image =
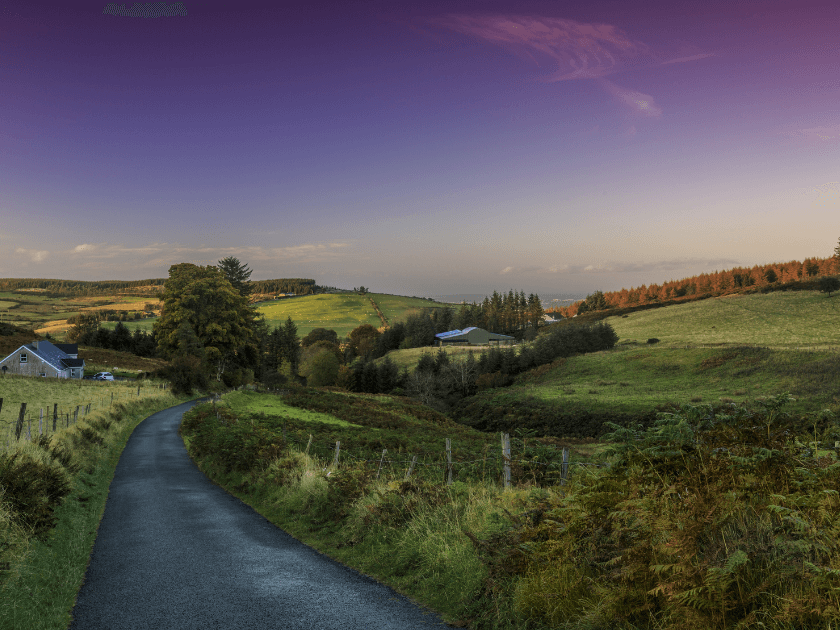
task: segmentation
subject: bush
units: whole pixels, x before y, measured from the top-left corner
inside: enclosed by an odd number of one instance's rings
[[[55,524],[54,510],[72,490],[70,471],[47,454],[43,460],[23,451],[16,451],[9,454],[0,455],[0,484],[2,501],[8,505],[13,520],[27,528],[31,528],[35,536],[43,537]]]
[[[657,338],[649,338],[647,341],[648,344],[655,344],[660,342],[661,341]]]
[[[511,376],[498,371],[493,373],[483,374],[476,378],[476,387],[480,391],[492,388],[505,387],[510,385],[514,382]]]

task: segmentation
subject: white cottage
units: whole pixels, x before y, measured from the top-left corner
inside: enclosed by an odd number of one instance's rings
[[[85,361],[78,358],[78,344],[54,344],[48,341],[43,340],[31,342],[20,347],[0,362],[0,374],[17,374],[31,376],[66,378],[82,378],[84,373]]]

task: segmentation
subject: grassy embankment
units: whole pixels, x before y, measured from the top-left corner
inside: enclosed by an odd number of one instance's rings
[[[484,456],[496,449],[496,436],[476,433],[401,398],[294,389],[285,397],[247,393],[228,394],[220,406],[203,405],[186,416],[181,430],[190,453],[205,473],[279,526],[327,555],[374,577],[441,613],[448,622],[478,628],[537,628],[651,630],[833,628],[840,617],[840,525],[840,500],[834,440],[840,438],[840,426],[825,419],[787,420],[775,398],[754,416],[738,410],[731,419],[710,416],[707,409],[688,410],[646,435],[621,434],[609,468],[576,470],[567,486],[556,486],[556,476],[540,477],[533,458],[547,452],[544,441],[513,441],[515,487],[504,491],[498,482],[499,466],[484,463]],[[454,451],[472,465],[456,466],[455,484],[446,486],[438,467],[404,481],[410,454],[426,450],[428,463],[442,464],[443,436],[452,436]],[[340,464],[334,464],[334,442],[341,439]],[[382,447],[393,462],[379,469]]]
[[[90,405],[90,415],[110,408],[112,404],[125,403],[147,398],[156,398],[162,395],[162,382],[149,380],[133,381],[93,381],[73,379],[43,379],[14,375],[0,376],[0,397],[3,401],[0,411],[0,451],[5,447],[15,424],[18,420],[21,403],[27,403],[25,433],[32,426],[32,434],[37,433],[42,409],[44,418],[43,426],[49,425],[49,434],[52,434],[52,417],[56,404],[59,417],[57,428],[67,424],[66,415],[73,417],[77,406],[82,407],[79,411],[79,420],[85,415],[85,406]]]
[[[247,392],[226,394],[218,408],[220,421],[209,404],[191,414],[181,427],[189,452],[205,473],[288,532],[330,556],[388,584],[455,621],[470,615],[473,595],[480,589],[487,574],[469,538],[462,533],[462,528],[486,537],[510,524],[504,510],[514,510],[518,500],[529,495],[527,488],[501,490],[502,462],[500,436],[484,434],[452,422],[440,414],[405,398],[341,393],[294,388],[284,397]],[[561,454],[549,440],[519,439],[512,437],[512,476],[515,483],[537,479],[544,483],[558,475]],[[445,438],[451,439],[454,484],[445,485]],[[403,483],[413,455],[418,455],[409,483]],[[341,442],[338,467],[333,464],[336,440]],[[579,454],[572,450],[572,461],[579,461]],[[387,449],[381,471],[382,449]]]
[[[453,306],[419,298],[370,293],[363,295],[350,292],[344,293],[310,295],[265,302],[257,304],[258,310],[265,318],[269,327],[282,326],[290,315],[298,328],[298,333],[301,338],[315,328],[325,328],[335,330],[340,338],[347,336],[353,329],[363,324],[369,324],[375,328],[383,327],[383,323],[371,301],[377,305],[386,319],[391,324],[404,319],[409,313],[418,311],[424,308],[437,308]]]
[[[100,390],[117,392],[114,407],[107,404],[94,408],[91,414],[79,417],[78,423],[41,437],[31,442],[22,440],[0,456],[0,542],[0,617],[0,627],[18,630],[63,630],[69,626],[72,607],[82,583],[116,466],[123,448],[136,425],[150,414],[184,401],[157,387],[144,387],[138,399],[136,385],[132,387],[110,384]],[[23,391],[25,399],[58,402],[64,407],[86,402],[97,390],[66,381],[30,379]],[[7,399],[21,397],[20,379],[0,379],[0,395]]]

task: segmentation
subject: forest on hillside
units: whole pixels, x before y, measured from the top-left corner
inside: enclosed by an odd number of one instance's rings
[[[39,294],[48,297],[84,297],[114,295],[153,296],[162,289],[167,278],[148,279],[131,281],[108,280],[102,281],[87,281],[31,278],[0,278],[0,291],[26,291],[37,290]],[[320,290],[314,279],[287,278],[252,281],[249,283],[250,293],[294,293],[300,295],[316,293]]]
[[[819,277],[837,274],[840,270],[840,257],[833,256],[826,258],[807,258],[803,261],[794,261],[756,265],[752,267],[738,267],[720,272],[706,273],[678,280],[609,292],[597,291],[583,300],[566,307],[547,309],[550,314],[570,317],[589,311],[687,301],[730,294],[760,290],[816,288],[816,281]]]

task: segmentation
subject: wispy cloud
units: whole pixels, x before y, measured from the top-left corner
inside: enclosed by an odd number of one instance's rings
[[[819,126],[807,128],[801,128],[787,131],[783,131],[780,135],[785,136],[795,141],[811,144],[821,144],[827,142],[835,142],[840,140],[840,124]]]
[[[514,267],[510,266],[506,267],[500,271],[500,275],[504,275],[509,274],[515,270]]]
[[[49,252],[44,250],[37,250],[31,249],[18,248],[14,251],[18,255],[27,258],[33,262],[42,262],[49,256]]]
[[[699,53],[674,57],[655,51],[648,44],[635,39],[614,25],[598,23],[585,23],[559,18],[512,15],[449,15],[431,20],[433,24],[521,53],[539,65],[546,59],[553,70],[539,80],[547,82],[587,79],[600,79],[604,88],[620,103],[641,115],[657,117],[663,112],[651,96],[633,90],[622,88],[606,80],[607,76],[629,69],[690,62],[714,56],[714,53]]]
[[[652,96],[633,90],[620,87],[606,79],[600,79],[600,83],[608,93],[614,97],[616,101],[629,108],[638,114],[650,117],[658,117],[662,115],[662,110],[655,102]],[[635,135],[636,131],[634,126],[630,135]]]
[[[539,63],[537,57],[548,58],[554,67],[553,72],[541,79],[548,82],[576,79],[600,78],[629,67],[654,64],[660,62],[652,50],[644,43],[633,39],[615,26],[607,24],[589,24],[559,18],[506,15],[485,16],[467,15],[449,15],[432,21],[437,25],[502,46],[521,48],[530,57]]]

